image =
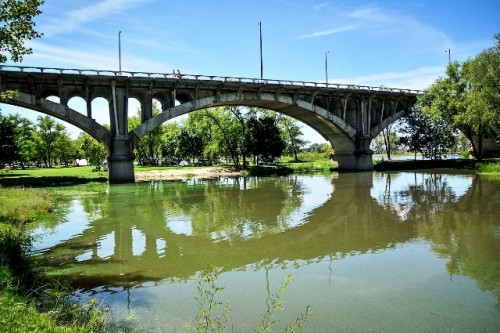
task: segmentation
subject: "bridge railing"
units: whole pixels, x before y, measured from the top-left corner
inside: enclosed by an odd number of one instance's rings
[[[146,72],[85,69],[73,69],[45,67],[4,65],[0,64],[0,71],[10,71],[36,73],[96,75],[122,77],[145,78],[156,79],[154,78],[182,80],[183,79],[200,81],[200,80],[221,82],[242,83],[269,85],[278,85],[294,87],[313,88],[328,88],[342,90],[354,90],[378,92],[394,92],[415,94],[419,94],[421,90],[386,87],[382,86],[378,87],[361,85],[304,81],[283,80],[275,79],[266,79],[209,75],[193,74],[160,73]]]

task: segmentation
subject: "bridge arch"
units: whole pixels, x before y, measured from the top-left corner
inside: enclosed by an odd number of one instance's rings
[[[49,115],[71,124],[87,133],[106,146],[109,151],[110,144],[110,134],[108,130],[98,123],[79,112],[70,108],[66,105],[54,102],[44,98],[37,98],[36,96],[21,92],[19,92],[10,99],[4,101],[4,103],[29,109]],[[47,97],[52,95],[49,90],[46,90]]]
[[[258,98],[248,98],[248,96],[241,96],[236,93],[230,93],[217,96],[211,96],[183,103],[163,110],[160,114],[147,120],[132,131],[134,144],[148,133],[168,120],[196,111],[208,108],[223,106],[240,106],[259,107],[281,113],[294,118],[304,123],[314,129],[324,138],[330,142],[337,149],[355,150],[354,143],[356,134],[356,130],[346,122],[339,117],[330,113],[323,108],[306,101],[298,99],[294,102],[292,97],[286,96],[279,96],[277,99],[274,94],[264,93]],[[305,113],[309,117],[304,117]]]

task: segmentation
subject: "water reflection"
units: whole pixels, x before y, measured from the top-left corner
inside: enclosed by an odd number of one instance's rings
[[[377,174],[368,173],[338,174],[330,178],[319,176],[293,176],[286,178],[244,178],[204,181],[142,184],[99,188],[95,195],[87,195],[71,200],[65,220],[46,225],[44,230],[53,229],[59,242],[38,245],[44,253],[42,257],[47,265],[61,269],[57,274],[74,279],[77,287],[112,291],[116,288],[156,284],[165,279],[172,281],[185,281],[210,264],[219,265],[224,271],[269,269],[307,266],[313,263],[370,253],[379,253],[419,239],[428,240],[436,256],[447,259],[446,267],[452,279],[454,275],[465,275],[475,280],[481,289],[490,291],[500,300],[500,264],[497,257],[500,252],[500,222],[497,215],[500,204],[500,187],[498,183],[482,180],[474,176],[416,172]],[[57,236],[68,222],[73,227],[73,235]]]

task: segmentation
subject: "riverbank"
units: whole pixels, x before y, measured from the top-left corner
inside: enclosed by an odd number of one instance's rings
[[[409,170],[428,169],[441,168],[464,169],[474,169],[478,164],[482,163],[475,160],[467,159],[450,159],[446,160],[389,160],[379,161],[375,162],[373,167],[374,171],[398,171]]]
[[[252,166],[246,170],[242,170],[225,166],[203,167],[149,167],[135,166],[135,182],[156,181],[179,181],[189,179],[215,179],[223,177],[262,176],[284,175],[294,173],[329,173],[337,171],[336,164],[332,164],[328,159],[314,161],[298,162],[288,162],[271,166]],[[82,167],[61,167],[41,169],[35,168],[23,169],[14,169],[7,172],[0,172],[0,186],[5,188],[18,186],[29,187],[43,187],[73,185],[94,182],[108,182],[107,172],[100,171],[96,172],[92,166]],[[438,168],[447,168],[469,170],[477,173],[500,174],[500,160],[496,159],[480,162],[468,159],[451,159],[449,160],[387,160],[374,162],[374,171],[397,171]]]
[[[181,169],[177,168],[173,169],[168,168],[140,171],[138,170],[135,174],[135,180],[138,182],[148,181],[167,180],[203,179],[216,179],[222,177],[237,177],[245,175],[244,171],[232,168],[210,167],[196,167],[194,168],[186,167]]]
[[[95,300],[86,304],[80,302],[73,294],[66,291],[65,286],[61,281],[55,281],[47,278],[37,263],[31,252],[32,237],[27,234],[24,229],[25,225],[45,214],[50,213],[54,207],[53,202],[46,191],[42,189],[9,188],[1,190],[0,219],[0,331],[13,333],[18,332],[101,332],[106,326],[107,312],[100,310]]]

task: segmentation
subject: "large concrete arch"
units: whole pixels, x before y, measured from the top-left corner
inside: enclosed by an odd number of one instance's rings
[[[292,98],[288,96],[280,96],[276,99],[274,94],[264,93],[257,100],[253,95],[251,99],[244,95],[241,96],[235,93],[221,94],[218,98],[211,96],[188,102],[163,110],[163,112],[147,120],[132,131],[133,139],[134,144],[148,133],[168,120],[199,110],[213,107],[226,106],[239,106],[260,107],[278,112],[294,118],[306,124],[317,131],[320,135],[330,142],[337,150],[355,150],[354,143],[356,134],[356,130],[342,119],[324,109],[309,102],[298,99],[294,102]]]
[[[5,101],[5,103],[33,110],[52,116],[69,123],[77,127],[87,133],[106,146],[109,151],[110,144],[110,134],[108,129],[77,111],[72,109],[67,106],[42,98],[38,98],[35,96],[21,92],[17,92],[13,97]]]

